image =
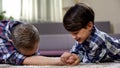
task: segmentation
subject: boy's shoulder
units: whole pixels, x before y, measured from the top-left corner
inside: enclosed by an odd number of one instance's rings
[[[105,40],[105,38],[108,34],[102,31],[101,31],[95,27],[94,28],[90,36],[92,39],[90,40],[94,39],[99,40]]]

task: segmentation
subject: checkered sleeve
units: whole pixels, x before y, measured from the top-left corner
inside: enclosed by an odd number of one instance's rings
[[[27,57],[23,55],[18,52],[15,52],[11,54],[9,58],[8,56],[7,63],[9,64],[18,65],[22,65],[24,60],[24,59]]]
[[[71,50],[70,51],[71,53],[80,54],[78,53],[78,49],[77,46],[78,48],[78,43],[76,42],[73,46]]]
[[[106,46],[109,51],[109,56],[111,57],[116,56],[116,60],[117,58],[120,59],[119,56],[120,58],[120,39],[112,38],[110,36],[106,35],[105,39],[106,37],[106,43],[105,41],[106,45]]]
[[[80,59],[80,62],[83,58],[83,51],[80,44],[79,45],[77,41],[76,41],[71,50],[70,51],[70,52],[78,55]]]

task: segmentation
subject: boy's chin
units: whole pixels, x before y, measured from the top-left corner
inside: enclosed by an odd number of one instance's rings
[[[85,41],[78,41],[79,44],[81,44]]]
[[[79,44],[82,44],[84,42],[80,42],[78,41]]]

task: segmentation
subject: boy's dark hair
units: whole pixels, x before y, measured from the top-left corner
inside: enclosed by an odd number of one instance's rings
[[[39,33],[37,29],[38,28],[34,28],[36,27],[30,24],[19,24],[13,28],[12,31],[12,38],[14,45],[16,48],[17,49],[19,50],[21,48],[26,50],[30,50],[34,49],[34,46],[36,42],[39,42]]]
[[[69,9],[66,13],[63,19],[63,24],[66,30],[71,31],[69,32],[74,31],[76,31],[81,29],[82,28],[86,28],[87,25],[90,21],[93,22],[94,25],[94,15],[95,17],[94,12],[92,9],[93,8],[91,8],[85,4],[83,3],[79,3]]]

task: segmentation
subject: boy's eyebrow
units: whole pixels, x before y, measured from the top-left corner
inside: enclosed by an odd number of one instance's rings
[[[76,30],[78,31],[69,31],[72,33],[76,33],[80,31],[81,30]]]
[[[70,32],[75,34],[76,33],[78,33],[78,31],[76,32]]]

